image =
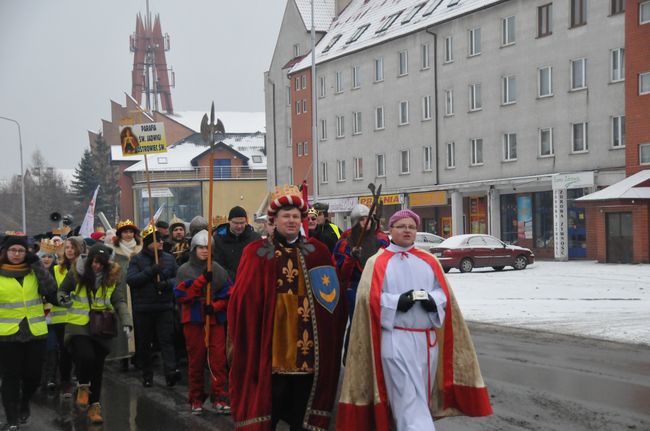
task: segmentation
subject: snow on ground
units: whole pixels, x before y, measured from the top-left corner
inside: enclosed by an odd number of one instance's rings
[[[472,272],[464,274],[453,268],[447,276],[466,320],[624,342],[650,345],[650,265],[599,264],[593,261],[575,261],[567,262],[539,261],[522,271],[516,271],[508,268],[499,273],[487,268],[476,269]]]

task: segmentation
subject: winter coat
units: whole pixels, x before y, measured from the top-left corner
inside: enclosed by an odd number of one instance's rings
[[[213,250],[215,254],[215,260],[227,271],[230,278],[234,283],[237,271],[242,254],[245,247],[252,242],[262,237],[256,232],[255,232],[251,225],[247,225],[243,232],[238,236],[232,233],[230,229],[229,223],[225,223],[218,226],[213,236],[214,242]]]
[[[155,262],[154,255],[144,249],[132,258],[129,264],[126,281],[130,289],[133,309],[134,312],[151,312],[172,310],[174,301],[173,290],[177,268],[175,260],[171,254],[159,251],[158,256],[161,269],[159,282],[155,276],[152,268]]]
[[[326,245],[331,254],[334,250],[335,246],[339,239],[340,235],[337,234],[332,226],[333,224],[327,221],[323,224],[317,226],[314,230],[310,230],[310,236],[311,236]],[[340,228],[337,228],[340,233]]]

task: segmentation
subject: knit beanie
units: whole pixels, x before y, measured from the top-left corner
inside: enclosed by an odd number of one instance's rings
[[[245,209],[239,206],[234,206],[230,211],[228,216],[228,220],[239,217],[247,217],[247,214]]]
[[[420,226],[420,217],[414,212],[408,209],[404,209],[396,212],[390,217],[389,222],[389,227],[392,227],[394,223],[404,218],[412,218],[415,222],[418,227]]]
[[[103,244],[99,243],[90,247],[87,258],[91,263],[96,260],[105,266],[109,264],[112,252],[112,249]]]
[[[28,243],[27,238],[28,237],[24,236],[10,235],[12,236],[7,236],[2,244],[2,249],[7,249],[12,246],[14,245],[18,245],[22,246],[26,249],[28,249]]]

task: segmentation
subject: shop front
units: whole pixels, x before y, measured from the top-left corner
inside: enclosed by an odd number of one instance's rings
[[[464,209],[464,214],[469,215],[465,217],[465,232],[472,234],[488,234],[488,225],[487,196],[471,196],[465,198],[463,203]]]
[[[197,182],[183,184],[182,186],[177,183],[159,184],[152,185],[151,190],[152,206],[154,212],[162,208],[159,219],[169,221],[175,215],[184,220],[189,222],[194,216],[202,214],[201,184]],[[149,202],[149,194],[146,186],[142,185],[133,189],[135,208],[135,222],[142,227],[147,224],[150,217]]]
[[[381,214],[382,226],[385,231],[388,228],[387,223],[390,217],[396,212],[402,209],[402,205],[404,201],[404,194],[387,194],[380,196],[380,201],[383,204]],[[366,196],[362,196],[358,198],[358,203],[368,206],[370,208],[372,206],[373,198],[370,194]]]
[[[319,199],[319,202],[325,203],[329,205],[328,213],[331,221],[344,231],[350,227],[350,213],[357,203],[357,198],[352,197],[349,198]]]
[[[448,196],[446,191],[431,191],[433,192],[410,193],[408,196],[408,207],[414,211],[421,217],[422,223],[421,231],[432,233],[447,238],[452,235],[452,227],[451,206],[448,201]]]

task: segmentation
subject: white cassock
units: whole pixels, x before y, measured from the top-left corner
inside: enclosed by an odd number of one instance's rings
[[[434,327],[441,327],[445,314],[446,297],[438,282],[430,265],[423,260],[408,252],[410,248],[404,248],[391,243],[387,250],[396,253],[388,262],[381,295],[381,357],[390,406],[397,426],[397,431],[424,431],[436,430],[428,406],[430,388],[434,385],[437,365],[438,347]],[[437,305],[437,313],[429,313],[417,302],[406,312],[396,311],[400,294],[412,290],[426,290]]]

